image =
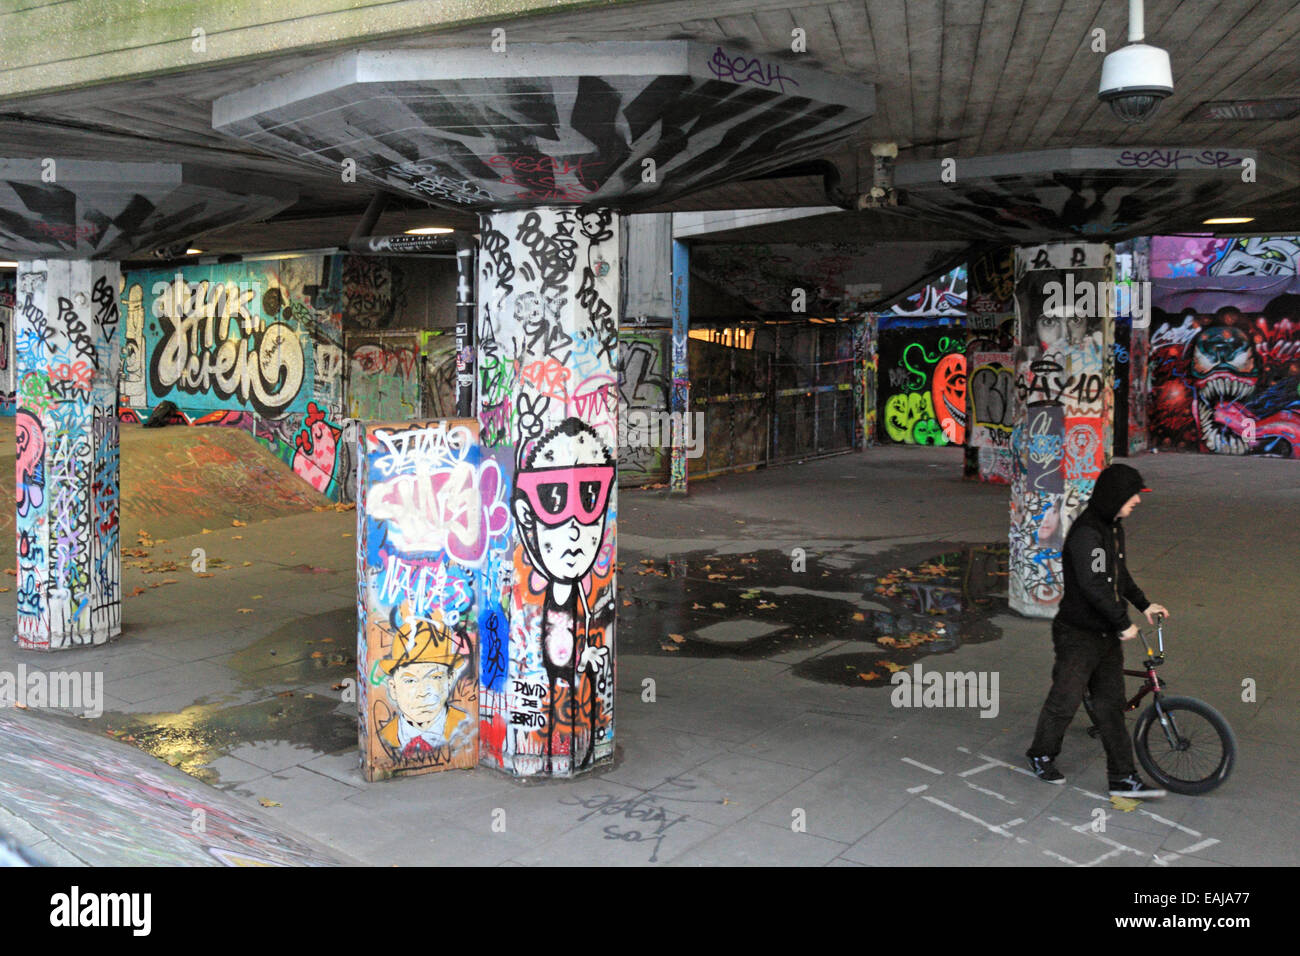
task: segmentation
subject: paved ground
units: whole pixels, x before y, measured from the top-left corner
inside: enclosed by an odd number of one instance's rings
[[[342,853],[373,864],[720,863],[1183,866],[1300,863],[1300,814],[1294,784],[1300,765],[1300,681],[1290,625],[1299,615],[1300,472],[1293,462],[1162,455],[1133,460],[1155,489],[1128,524],[1134,576],[1173,616],[1165,675],[1177,692],[1205,698],[1230,719],[1242,750],[1232,779],[1208,797],[1176,796],[1119,813],[1106,801],[1103,752],[1077,722],[1060,761],[1069,783],[1060,789],[1037,782],[1019,767],[1051,671],[1049,624],[1006,613],[999,551],[1005,547],[1007,490],[959,481],[959,453],[951,449],[888,448],[701,483],[683,503],[652,492],[620,492],[619,760],[609,768],[571,782],[520,783],[481,769],[366,784],[356,771],[355,710],[334,687],[353,672],[354,514],[314,511],[155,543],[125,571],[126,598],[124,637],[109,648],[50,656],[4,649],[0,665],[103,671],[106,713],[80,726],[123,739],[247,801],[253,812],[308,834]],[[894,708],[887,673],[918,660],[924,668],[998,673],[998,710]],[[193,547],[207,550],[210,578],[189,572],[187,563]],[[181,560],[164,587],[147,567]],[[1256,681],[1256,701],[1241,701],[1245,678]],[[808,554],[803,572],[790,567],[796,546]]]

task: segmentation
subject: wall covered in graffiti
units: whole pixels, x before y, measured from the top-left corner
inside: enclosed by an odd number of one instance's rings
[[[627,487],[661,483],[668,481],[671,460],[671,444],[661,440],[665,431],[661,426],[669,412],[672,383],[671,356],[671,329],[625,329],[620,332],[618,375],[619,421],[624,424],[624,438],[619,447],[619,483]],[[625,439],[632,430],[638,439],[635,444]]]
[[[479,259],[478,320],[479,417],[483,447],[509,480],[512,524],[509,546],[487,554],[487,588],[479,614],[482,666],[480,702],[481,761],[519,775],[569,775],[612,757],[614,742],[615,553],[617,504],[619,221],[610,212],[549,208],[485,217]]]
[[[115,404],[120,361],[118,285],[120,274],[115,263],[50,261],[33,261],[17,278],[14,336],[18,390],[16,421],[17,638],[21,647],[56,649],[103,643],[120,632],[119,445]]]
[[[1293,278],[1211,278],[1153,280],[1153,314],[1150,344],[1151,385],[1150,426],[1152,445],[1158,449],[1199,451],[1223,454],[1300,458],[1300,280]]]
[[[879,356],[879,412],[881,440],[911,444],[940,445],[965,443],[967,422],[967,375],[964,334],[957,328],[889,328],[882,319]]]
[[[16,393],[14,367],[15,358],[13,352],[13,315],[16,287],[16,273],[5,271],[0,273],[0,416],[14,416],[16,409]]]
[[[1096,295],[1113,282],[1114,254],[1108,245],[1059,243],[1016,250],[1017,345],[1013,356],[1015,405],[1010,441],[1012,458],[1009,605],[1028,616],[1051,617],[1062,596],[1061,549],[1069,525],[1089,500],[1096,477],[1110,459],[1113,397],[1113,313],[1108,299]]]
[[[1205,276],[1276,278],[1297,276],[1300,260],[1300,237],[1263,237],[1157,236],[1151,238],[1151,279]]]
[[[479,631],[477,594],[490,592],[482,577],[491,551],[503,550],[511,523],[505,485],[498,463],[481,455],[476,420],[450,420],[359,424],[362,455],[358,490],[358,634],[359,740],[363,773],[371,780],[391,775],[474,766],[478,761]]]

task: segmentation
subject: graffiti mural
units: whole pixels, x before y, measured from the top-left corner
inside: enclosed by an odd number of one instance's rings
[[[957,317],[965,315],[967,300],[967,270],[965,266],[958,266],[916,292],[894,303],[883,315],[892,318],[927,318],[944,316]]]
[[[657,417],[660,413],[668,413],[671,395],[671,330],[632,330],[622,330],[619,342],[618,387],[619,421],[629,421],[629,412]],[[669,475],[671,448],[646,442],[635,444],[626,441],[619,449],[619,480],[622,485],[633,486],[665,482]]]
[[[492,215],[484,220],[479,267],[479,417],[483,447],[510,480],[512,529],[509,548],[488,552],[485,575],[488,586],[478,620],[483,652],[480,704],[482,762],[521,775],[570,775],[612,757],[614,741],[615,556],[617,501],[619,222],[610,212],[550,208]]]
[[[118,342],[120,273],[114,264],[82,262],[35,261],[18,277],[15,310],[15,372],[19,382],[15,427],[16,451],[17,638],[21,647],[56,649],[103,643],[120,632],[119,450],[116,401],[120,356]]]
[[[1016,249],[1017,344],[1012,360],[1015,371],[1010,435],[1011,483],[1009,606],[1027,616],[1052,617],[1062,594],[1061,547],[1070,524],[1087,502],[1097,475],[1110,459],[1113,397],[1113,318],[1107,298],[1096,293],[1112,282],[1114,259],[1111,247],[1101,244],[1060,243]],[[980,389],[990,380],[982,376]]]
[[[371,334],[348,333],[346,340],[347,369],[347,415],[351,418],[371,420],[390,420],[413,419],[421,414],[421,351],[418,333],[413,331]]]
[[[1156,236],[1151,238],[1152,279],[1200,276],[1252,277],[1292,277],[1297,275],[1300,258],[1300,237],[1263,237],[1221,238],[1208,236]]]
[[[478,594],[489,548],[502,548],[509,528],[509,508],[499,464],[481,456],[474,420],[443,420],[359,425],[362,455],[358,493],[358,636],[359,735],[362,769],[367,779],[476,765],[478,759],[479,687]]]
[[[964,338],[955,329],[887,329],[881,333],[879,377],[882,438],[901,443],[935,445],[964,444],[967,424],[967,376]]]
[[[129,272],[123,282],[121,421],[147,420],[150,409],[166,399],[179,407],[174,422],[194,425],[236,427],[249,431],[311,485],[334,500],[352,500],[356,464],[348,441],[350,425],[343,413],[344,354],[338,300],[339,270],[320,256],[269,261]]]
[[[1154,310],[1150,344],[1151,387],[1150,424],[1152,444],[1159,449],[1190,450],[1223,454],[1300,458],[1300,280],[1288,280],[1281,289],[1277,279],[1235,279],[1185,285],[1186,280],[1153,281]]]

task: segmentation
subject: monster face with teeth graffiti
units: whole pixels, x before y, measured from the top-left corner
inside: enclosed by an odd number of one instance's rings
[[[1209,450],[1219,453],[1243,454],[1247,449],[1245,440],[1215,418],[1219,406],[1237,402],[1253,393],[1259,379],[1262,364],[1245,332],[1233,326],[1211,326],[1198,333],[1190,344],[1191,375],[1196,391],[1196,399],[1193,410],[1202,441]]]
[[[1300,304],[1300,295],[1284,294],[1266,302],[1260,312],[1229,306],[1218,309],[1214,314],[1197,314],[1186,308],[1180,315],[1157,309],[1150,350],[1152,436],[1158,446],[1226,454],[1300,458],[1300,324],[1295,320]]]

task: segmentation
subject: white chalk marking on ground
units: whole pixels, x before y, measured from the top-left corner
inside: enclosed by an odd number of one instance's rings
[[[1017,818],[1015,819],[1003,824],[1004,827],[1012,827],[1023,823],[1026,821],[1022,818]]]
[[[950,811],[965,819],[979,824],[991,832],[1009,838],[1013,835],[1000,826],[989,823],[956,807],[930,796],[925,796],[923,799]]]
[[[1191,836],[1196,837],[1203,836],[1200,832],[1193,830],[1175,822],[1158,815],[1151,811],[1139,808],[1139,812],[1151,817],[1158,822],[1177,829]]]
[[[1043,849],[1042,852],[1048,856],[1059,860],[1070,866],[1076,866],[1080,865],[1067,857],[1048,849]]]
[[[973,775],[999,765],[997,762],[990,761],[977,767],[964,771],[958,774],[959,777],[964,777]]]
[[[977,755],[982,759],[996,765],[1002,766],[1035,779],[1038,779],[1031,771],[997,759],[981,753]]]
[[[1091,867],[1096,865],[1111,857],[1121,854],[1124,850],[1120,849],[1112,849],[1101,856],[1083,865],[1085,867]]]
[[[981,787],[969,781],[965,781],[967,787],[981,793],[991,796],[1008,804],[1015,806],[1016,802],[995,791]]]
[[[958,746],[956,749],[960,752],[969,754],[971,753],[970,749],[963,746]]]
[[[899,758],[904,762],[937,775],[943,775],[944,771],[938,769],[924,764],[909,757]]]
[[[927,789],[928,789],[928,785],[922,785],[907,789],[907,793],[916,794],[922,792]]]
[[[1092,792],[1077,786],[1072,786],[1071,788],[1093,799],[1109,802],[1110,798],[1097,793]]]
[[[1220,842],[1220,841],[1214,838],[1208,838],[1196,844],[1186,848],[1182,851],[1180,851],[1182,855],[1190,854],[1207,848]]]
[[[1176,853],[1171,853],[1162,858],[1154,853],[1153,855],[1154,861],[1157,865],[1164,866],[1168,866],[1169,862],[1180,858],[1180,855]]]
[[[1118,853],[1130,852],[1143,857],[1143,852],[1102,835],[1092,830],[1092,822],[1074,825],[1063,819],[1055,816],[1049,816],[1049,820],[1064,826],[1081,835],[1090,836],[1094,839],[1112,848],[1112,850],[1093,861],[1082,865],[1091,866]]]

